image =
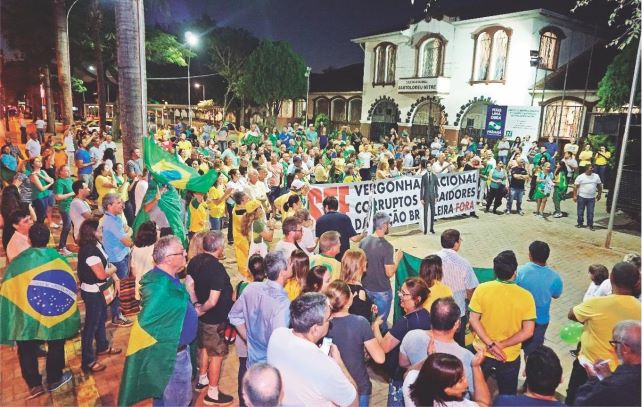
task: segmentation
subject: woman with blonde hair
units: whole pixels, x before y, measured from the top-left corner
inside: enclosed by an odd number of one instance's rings
[[[189,241],[189,246],[187,256],[188,261],[196,256],[205,252],[203,248],[203,238],[208,231],[202,231],[194,234]]]
[[[267,253],[267,242],[271,242],[273,238],[273,222],[266,223],[265,216],[261,203],[257,200],[250,200],[245,205],[245,213],[242,218],[240,228],[240,235],[236,236],[234,243],[237,263],[240,274],[248,281],[252,281],[252,277],[248,270],[248,260],[251,255],[255,254],[259,254],[264,257]]]
[[[377,170],[375,175],[375,179],[378,180],[382,180],[390,177],[389,166],[388,162],[384,159],[381,159],[377,167]]]
[[[290,256],[289,263],[292,268],[292,276],[286,283],[284,287],[289,299],[292,301],[300,295],[307,278],[310,267],[309,258],[303,250],[298,249],[293,251]]]
[[[367,321],[372,322],[377,310],[373,302],[368,296],[366,291],[361,284],[361,279],[366,270],[367,264],[366,256],[364,251],[360,249],[349,249],[344,254],[341,264],[341,270],[340,279],[346,282],[350,288],[352,299],[352,303],[349,310],[351,314],[363,316]]]

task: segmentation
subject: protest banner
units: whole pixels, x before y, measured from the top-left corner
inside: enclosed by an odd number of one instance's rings
[[[487,109],[487,115],[485,125],[485,134],[486,138],[491,139],[498,139],[502,137],[504,133],[506,116],[507,110],[507,106],[494,105],[490,105]]]
[[[477,199],[479,172],[476,170],[462,172],[441,174],[437,174],[438,184],[438,193],[435,205],[435,218],[437,219],[458,216],[471,213],[475,210]]]
[[[509,140],[515,140],[516,137],[520,137],[521,140],[528,136],[531,140],[535,140],[538,134],[539,128],[541,108],[538,106],[508,106],[504,132],[504,136]]]

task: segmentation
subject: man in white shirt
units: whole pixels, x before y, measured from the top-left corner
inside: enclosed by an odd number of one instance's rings
[[[321,293],[304,293],[290,304],[290,325],[292,329],[281,327],[273,331],[268,344],[267,357],[268,363],[278,369],[283,379],[283,405],[326,406],[358,406],[358,394],[349,377],[336,345],[330,345],[329,356],[315,344],[328,333],[331,313],[327,298]]]
[[[438,160],[434,163],[432,165],[432,172],[435,174],[447,173],[451,171],[453,167],[453,164],[447,161],[446,160],[446,154],[442,153],[438,155]]]
[[[11,214],[11,219],[8,219],[11,223],[15,230],[15,231],[6,248],[7,261],[10,262],[21,253],[32,246],[31,245],[28,235],[30,229],[33,225],[34,221],[27,209],[18,209]]]
[[[73,227],[73,235],[76,242],[79,234],[79,230],[84,220],[89,219],[92,217],[91,209],[85,200],[87,199],[90,193],[90,190],[85,182],[79,179],[72,184],[72,189],[75,195],[75,196],[70,205],[70,212],[69,212]]]
[[[37,132],[37,136],[41,142],[44,141],[44,136],[46,123],[40,116],[35,122]]]
[[[102,162],[103,156],[103,151],[101,151],[100,146],[100,140],[96,135],[92,140],[92,146],[89,150],[90,155],[93,160],[95,160],[93,166],[94,171]]]
[[[573,199],[577,204],[577,223],[576,227],[580,228],[584,228],[584,212],[586,208],[587,224],[591,231],[595,230],[593,225],[595,202],[600,200],[602,192],[602,183],[599,176],[593,172],[593,167],[590,165],[586,167],[585,172],[577,177],[574,183]]]
[[[247,193],[250,198],[250,200],[255,199],[260,201],[264,207],[267,200],[267,194],[269,191],[265,183],[259,180],[259,172],[253,168],[249,168],[248,171],[248,181],[244,187],[244,192]]]
[[[75,162],[75,147],[74,142],[75,126],[71,126],[67,131],[64,136],[63,143],[65,147],[65,152],[67,156],[67,164],[70,168]]]
[[[112,136],[108,134],[105,135],[105,140],[100,144],[99,148],[102,154],[104,154],[105,150],[109,148],[113,150],[114,154],[116,154],[116,151],[117,147],[115,143],[112,139]]]
[[[289,259],[292,252],[298,249],[296,242],[302,237],[303,231],[303,227],[297,218],[293,217],[290,217],[283,220],[282,226],[283,238],[274,247],[273,251],[279,251],[283,252],[286,258]]]
[[[416,168],[414,165],[414,157],[412,156],[410,147],[404,147],[403,151],[404,155],[403,162],[403,171],[408,174],[415,170]]]
[[[38,138],[38,134],[34,133],[30,133],[30,137],[25,146],[29,160],[40,156],[41,152],[41,146],[40,142]]]
[[[578,168],[578,163],[577,161],[571,152],[566,152],[565,151],[563,160],[562,160],[565,164],[567,169],[567,173],[569,181],[573,180],[574,178],[575,172]]]

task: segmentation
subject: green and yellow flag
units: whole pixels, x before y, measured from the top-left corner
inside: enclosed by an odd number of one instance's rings
[[[211,170],[207,173],[200,176],[197,170],[183,163],[174,155],[167,152],[154,142],[151,137],[144,137],[144,164],[149,170],[151,175],[161,184],[170,184],[178,189],[185,189],[196,192],[207,193],[217,180],[219,173],[215,170]]]
[[[80,317],[77,305],[77,281],[68,263],[56,250],[47,248],[29,248],[14,259],[7,267],[0,290],[0,344],[10,344],[17,340],[53,340],[73,337],[80,329]]]
[[[154,270],[145,274],[141,280],[141,288],[142,310],[132,328],[126,354],[126,359],[120,386],[118,402],[119,406],[128,406],[145,399],[162,397],[163,392],[174,369],[181,331],[189,299],[189,295],[183,286],[178,286],[173,283],[171,277],[163,271]]]

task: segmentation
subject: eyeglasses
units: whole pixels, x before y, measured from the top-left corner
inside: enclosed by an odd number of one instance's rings
[[[399,297],[404,297],[411,296],[411,294],[406,292],[404,292],[400,290],[397,293]]]

